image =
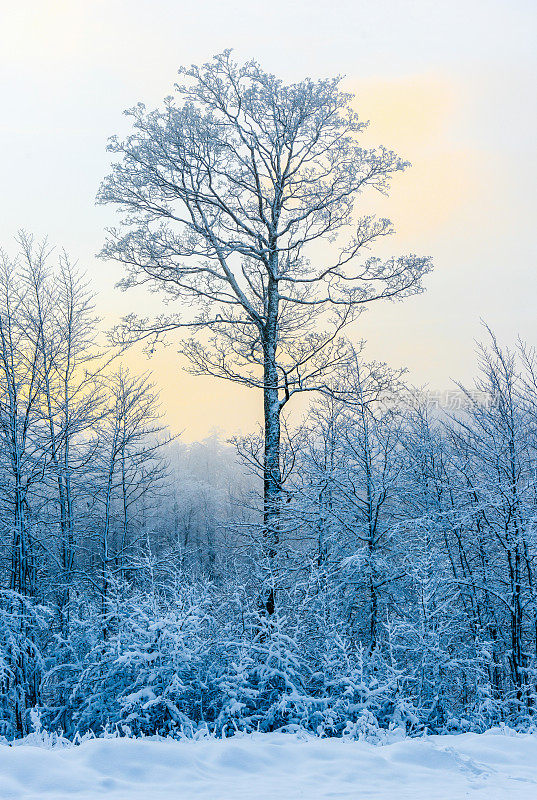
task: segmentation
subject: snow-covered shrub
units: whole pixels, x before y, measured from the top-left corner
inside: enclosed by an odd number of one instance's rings
[[[270,616],[254,611],[249,614],[247,628],[249,635],[229,650],[231,658],[219,679],[218,686],[221,693],[221,707],[216,721],[217,729],[263,730],[267,731],[289,726],[309,727],[308,722],[315,699],[308,696],[304,681],[308,674],[308,667],[301,648],[296,622],[280,612]]]
[[[109,724],[116,724],[132,734],[171,734],[182,730],[191,732],[203,718],[207,686],[205,678],[211,663],[211,639],[214,634],[210,612],[210,598],[199,591],[196,586],[192,585],[166,593],[155,590],[131,592],[123,587],[116,593],[117,601],[108,618],[108,632],[105,638],[100,637],[86,655],[76,684],[73,690],[74,716],[78,730],[98,730]]]
[[[0,595],[0,735],[8,737],[26,735],[32,728],[31,711],[38,704],[40,682],[46,667],[45,649],[52,615],[49,610],[34,603],[31,599],[12,591],[2,591]]]

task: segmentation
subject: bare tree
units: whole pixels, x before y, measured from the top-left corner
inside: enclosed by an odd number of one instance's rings
[[[523,696],[530,705],[534,702],[527,685],[530,660],[534,658],[537,646],[535,623],[535,600],[534,509],[536,486],[536,456],[534,446],[535,404],[534,383],[535,359],[530,350],[521,345],[518,359],[516,352],[501,347],[493,333],[489,330],[490,346],[479,345],[481,374],[475,384],[477,391],[489,401],[482,404],[473,399],[470,391],[461,386],[469,402],[468,413],[454,421],[450,432],[461,464],[459,468],[466,484],[464,510],[477,530],[468,545],[468,551],[474,552],[484,529],[488,554],[482,578],[479,582],[480,591],[489,594],[493,591],[507,613],[510,642],[509,661],[512,682],[519,702]]]
[[[312,410],[308,446],[299,458],[299,485],[295,501],[299,511],[302,504],[317,538],[318,565],[328,573],[332,571],[348,596],[349,621],[360,636],[360,641],[367,641],[369,653],[373,652],[378,644],[382,599],[398,579],[397,558],[393,557],[394,529],[397,519],[397,500],[400,490],[402,413],[396,404],[397,395],[404,392],[400,372],[388,368],[385,364],[363,362],[358,352],[354,352],[353,359],[340,378],[334,392],[337,397],[322,397]]]
[[[2,393],[0,408],[0,435],[4,469],[2,484],[2,506],[4,527],[11,541],[10,589],[22,595],[31,595],[35,587],[35,549],[31,530],[30,495],[35,484],[42,476],[44,461],[43,442],[37,431],[40,423],[39,402],[42,385],[42,375],[39,365],[39,352],[37,342],[27,335],[27,317],[24,305],[24,291],[18,262],[9,258],[6,254],[0,254],[0,386]]]
[[[54,487],[52,492],[54,511],[52,523],[59,527],[59,557],[58,603],[64,634],[69,624],[69,603],[76,548],[77,501],[85,482],[85,474],[94,449],[92,428],[103,412],[102,373],[107,364],[96,344],[97,322],[93,314],[93,299],[82,276],[64,251],[58,254],[54,268],[51,263],[52,249],[45,239],[37,245],[31,236],[21,233],[19,238],[24,304],[25,335],[36,349],[40,391],[39,401],[47,466],[46,476],[48,484]]]
[[[357,214],[356,201],[366,187],[386,193],[392,175],[408,165],[386,148],[363,149],[357,139],[365,125],[351,107],[352,96],[341,91],[339,78],[285,84],[252,61],[238,66],[227,50],[202,66],[179,70],[186,82],[176,86],[176,98],[168,97],[162,110],[147,111],[143,103],[128,111],[135,131],[123,141],[112,138],[108,149],[120,157],[99,191],[98,202],[116,204],[124,213],[121,229],[112,229],[102,255],[117,259],[128,268],[121,286],[147,285],[175,304],[174,313],[153,320],[128,317],[120,335],[123,341],[144,337],[152,342],[172,330],[189,327],[197,335],[182,346],[195,373],[214,375],[264,390],[264,530],[268,551],[274,551],[278,538],[278,520],[281,497],[280,420],[281,410],[295,393],[323,389],[334,368],[347,358],[347,349],[338,335],[368,303],[381,298],[402,298],[420,291],[422,276],[431,269],[430,259],[411,255],[385,260],[365,255],[372,243],[392,233],[391,221]]]
[[[147,495],[151,492],[157,495],[166,474],[166,465],[160,457],[160,449],[166,440],[159,435],[162,431],[156,406],[156,398],[146,377],[137,378],[130,375],[127,370],[121,369],[108,380],[108,411],[101,421],[98,446],[94,465],[95,487],[95,532],[92,538],[97,546],[96,561],[98,568],[98,580],[86,571],[86,576],[95,587],[99,596],[103,618],[103,630],[106,637],[109,593],[111,575],[120,576],[124,574],[128,556],[146,535],[144,513],[148,511]]]

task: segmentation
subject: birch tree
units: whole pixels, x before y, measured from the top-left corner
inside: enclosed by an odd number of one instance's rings
[[[172,329],[191,329],[182,346],[193,372],[227,379],[264,391],[264,531],[268,551],[276,552],[281,493],[280,420],[282,409],[297,392],[323,390],[332,372],[348,355],[339,335],[371,301],[406,297],[421,290],[421,277],[431,269],[430,259],[413,254],[385,259],[369,255],[370,245],[392,233],[390,220],[359,213],[356,201],[366,189],[387,193],[391,177],[409,165],[387,148],[366,149],[358,141],[366,125],[352,108],[352,96],[341,90],[339,78],[285,84],[252,61],[238,65],[227,50],[200,67],[182,68],[174,96],[166,99],[162,108],[150,112],[142,103],[126,112],[133,122],[133,132],[123,140],[112,138],[108,149],[118,157],[99,192],[98,202],[115,204],[123,214],[120,227],[111,230],[102,254],[126,265],[123,288],[143,285],[164,295],[172,312],[155,319],[128,317],[120,333],[123,341],[142,337],[154,342]]]

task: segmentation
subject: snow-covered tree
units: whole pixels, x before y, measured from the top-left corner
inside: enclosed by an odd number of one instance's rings
[[[408,164],[384,147],[369,150],[358,143],[365,124],[351,107],[352,96],[341,91],[339,78],[286,84],[252,61],[238,65],[227,50],[202,66],[180,69],[181,82],[160,110],[148,111],[142,103],[128,111],[134,131],[123,141],[113,137],[108,148],[119,158],[99,191],[98,202],[115,204],[123,214],[121,228],[111,231],[102,255],[119,260],[127,270],[122,286],[148,285],[165,296],[173,312],[151,321],[130,316],[119,334],[123,340],[146,338],[154,340],[175,329],[191,329],[195,335],[182,346],[194,372],[216,376],[262,389],[264,401],[264,540],[269,558],[277,552],[282,485],[280,444],[282,409],[295,393],[321,389],[349,353],[338,335],[370,302],[384,298],[403,298],[421,290],[421,277],[431,269],[430,259],[411,255],[385,259],[368,255],[372,243],[392,233],[391,221],[360,214],[356,202],[366,189],[387,192],[391,177]]]

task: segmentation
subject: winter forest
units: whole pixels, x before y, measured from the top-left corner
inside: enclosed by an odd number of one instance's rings
[[[240,732],[306,731],[317,736],[376,739],[398,728],[411,735],[482,732],[496,725],[531,730],[537,705],[537,355],[531,342],[504,342],[484,323],[474,382],[441,395],[411,384],[401,367],[371,359],[360,334],[360,315],[426,290],[432,257],[399,253],[390,220],[375,217],[375,197],[389,192],[391,179],[410,165],[391,150],[361,146],[364,123],[337,78],[284,83],[254,61],[240,62],[227,50],[204,65],[182,69],[172,95],[153,111],[140,104],[128,111],[130,134],[109,140],[110,168],[96,200],[117,210],[117,225],[104,234],[101,258],[121,264],[121,291],[136,287],[162,302],[161,312],[144,317],[139,303],[112,331],[97,316],[91,275],[57,244],[25,232],[3,245],[0,268],[0,735],[9,741],[41,729],[71,738],[88,734],[189,736],[204,730],[221,737]],[[179,352],[193,373],[233,381],[257,396],[263,419],[259,429],[229,441],[216,434],[193,445],[170,433],[145,359],[136,375],[121,362],[124,352],[142,342],[148,353],[166,343]]]

